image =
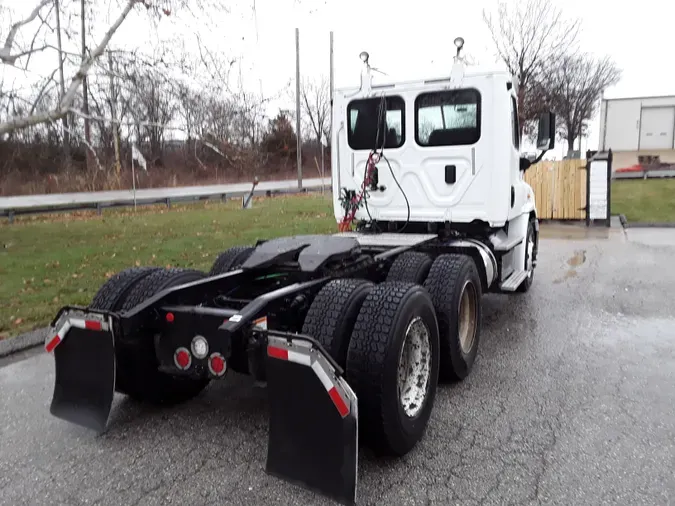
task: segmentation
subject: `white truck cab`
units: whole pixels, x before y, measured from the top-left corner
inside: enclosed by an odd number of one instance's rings
[[[499,271],[519,275],[511,281],[523,281],[527,275],[521,262],[525,255],[528,226],[533,222],[534,232],[531,259],[536,257],[538,226],[533,189],[524,181],[524,172],[530,165],[529,159],[521,158],[517,97],[518,81],[507,72],[470,72],[459,55],[464,41],[459,37],[455,42],[457,54],[449,76],[373,86],[368,53],[360,54],[364,64],[360,88],[336,89],[333,96],[332,180],[335,217],[345,231],[355,221],[363,228],[376,227],[377,231],[419,233],[461,230],[469,236],[487,234],[491,247],[502,262],[515,264]],[[545,151],[554,146],[554,117],[549,112],[540,119],[537,147]]]

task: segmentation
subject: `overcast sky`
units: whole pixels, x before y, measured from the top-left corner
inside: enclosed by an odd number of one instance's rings
[[[365,49],[371,54],[371,64],[389,75],[375,77],[376,81],[423,78],[448,74],[452,65],[453,39],[457,36],[465,37],[465,49],[483,67],[499,68],[489,33],[482,20],[482,8],[494,8],[496,2],[488,0],[455,1],[439,0],[416,0],[412,2],[372,0],[233,0],[229,13],[208,13],[201,21],[192,21],[186,29],[183,20],[173,17],[160,23],[159,36],[168,40],[179,25],[188,40],[194,40],[191,34],[202,25],[203,34],[234,57],[241,57],[245,86],[265,91],[267,95],[293,90],[295,74],[295,26],[300,29],[301,72],[303,77],[318,78],[329,73],[329,31],[334,30],[335,52],[335,87],[358,85],[361,63],[357,55]],[[622,82],[606,92],[606,97],[642,96],[675,94],[675,65],[670,65],[675,15],[675,2],[648,0],[622,3],[606,0],[566,0],[558,3],[566,16],[582,18],[583,25],[580,40],[582,49],[599,55],[610,54],[623,70]],[[113,39],[113,45],[147,43],[158,34],[147,29],[143,16],[135,13]],[[36,0],[4,0],[4,4],[19,10],[28,10]],[[594,122],[588,144],[589,149],[597,148],[597,128]],[[102,24],[115,17],[118,9],[112,8],[97,19]]]

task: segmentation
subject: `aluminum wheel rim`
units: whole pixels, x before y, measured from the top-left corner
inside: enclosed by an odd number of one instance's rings
[[[528,275],[528,277],[531,278],[534,270],[533,265],[533,259],[534,241],[531,235],[529,237],[528,235],[527,250],[526,268]]]
[[[459,339],[461,348],[464,353],[469,353],[473,345],[475,339],[477,324],[477,300],[476,289],[472,282],[467,281],[463,288],[459,308]]]
[[[409,417],[415,417],[421,410],[426,399],[431,369],[431,351],[429,330],[421,317],[416,317],[409,324],[405,334],[398,365],[398,387],[399,401],[404,412]]]

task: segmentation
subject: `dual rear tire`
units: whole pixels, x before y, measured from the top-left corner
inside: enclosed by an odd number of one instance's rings
[[[468,375],[476,356],[480,330],[480,278],[472,258],[461,255],[442,255],[433,260],[423,253],[409,252],[398,257],[391,266],[386,282],[378,285],[362,279],[345,279],[330,281],[316,296],[305,319],[303,333],[314,337],[345,371],[346,378],[359,400],[360,430],[365,443],[380,454],[404,455],[409,452],[424,435],[432,411],[439,379],[462,379]]]
[[[166,405],[176,404],[191,399],[200,393],[209,383],[208,379],[197,379],[181,376],[175,376],[159,371],[154,345],[154,333],[148,329],[139,329],[131,335],[126,334],[115,342],[116,366],[116,390],[136,400],[153,404]],[[113,311],[127,311],[165,289],[205,278],[205,274],[199,271],[182,269],[166,269],[150,267],[126,269],[111,278],[102,286],[94,297],[90,306],[93,309]]]

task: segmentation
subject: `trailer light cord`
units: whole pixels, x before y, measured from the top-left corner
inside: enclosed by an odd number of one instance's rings
[[[351,225],[355,218],[356,213],[363,201],[372,177],[376,164],[380,159],[380,155],[373,150],[369,155],[366,165],[364,178],[359,193],[354,195],[348,203],[347,211],[345,216],[339,225],[339,231],[344,232],[349,231]]]
[[[403,195],[407,208],[407,215],[406,222],[396,233],[402,232],[408,225],[410,221],[411,209],[409,201],[405,192],[395,175],[392,167],[388,159],[384,154],[384,149],[386,142],[386,135],[383,135],[382,143],[379,145],[380,135],[380,126],[385,122],[386,99],[383,95],[378,106],[378,115],[375,148],[369,154],[364,170],[364,178],[359,193],[354,195],[346,205],[345,215],[339,226],[339,232],[345,232],[349,230],[354,220],[357,211],[363,202],[369,219],[369,224],[374,225],[379,231],[379,227],[373,219],[368,206],[368,191],[373,179],[373,175],[377,169],[376,165],[382,159],[384,159],[395,183]]]

